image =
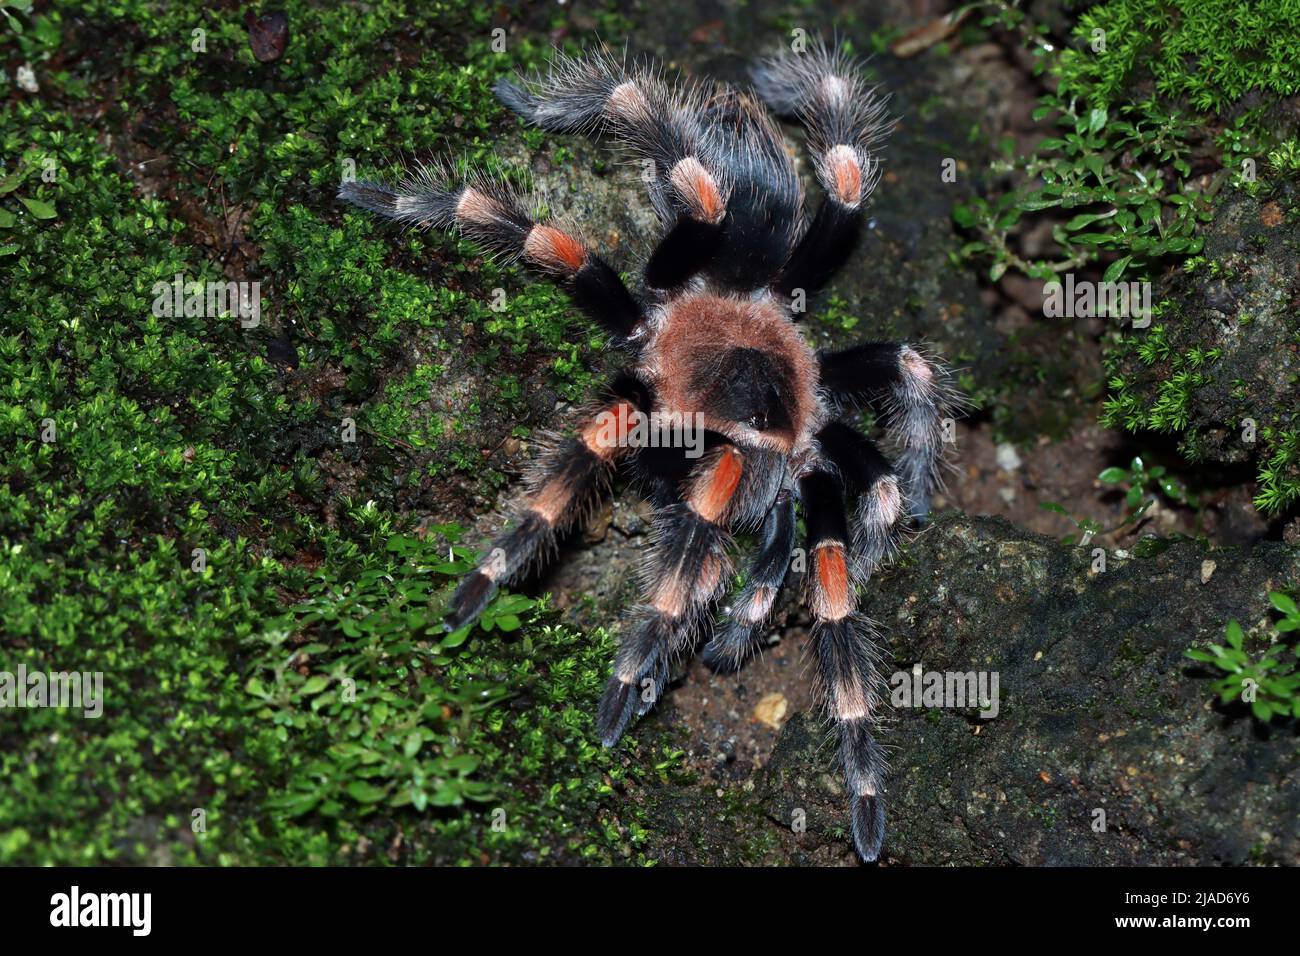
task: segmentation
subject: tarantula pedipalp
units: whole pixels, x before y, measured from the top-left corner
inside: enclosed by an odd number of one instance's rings
[[[628,460],[655,502],[654,545],[643,572],[644,605],[621,638],[612,676],[597,710],[597,727],[607,746],[656,701],[668,680],[670,658],[684,651],[730,581],[730,531],[758,526],[761,542],[741,592],[730,601],[703,655],[715,668],[739,666],[758,643],[796,552],[796,504],[805,516],[808,602],[815,620],[814,646],[828,710],[838,727],[854,843],[865,860],[877,859],[884,838],[884,759],[872,732],[881,705],[873,629],[857,608],[855,589],[892,550],[906,521],[926,516],[942,458],[942,423],[958,401],[947,370],[912,345],[876,342],[828,354],[814,353],[795,326],[804,306],[846,261],[859,236],[863,205],[880,177],[874,149],[889,130],[883,101],[863,85],[858,64],[816,44],[760,63],[752,73],[757,94],[778,113],[801,121],[825,199],[808,224],[798,176],[777,129],[754,95],[723,86],[667,83],[652,67],[628,67],[603,51],[577,59],[558,56],[545,76],[497,84],[498,96],[526,121],[551,131],[611,135],[649,166],[649,195],[665,231],[645,266],[643,288],[634,296],[614,270],[567,230],[538,218],[504,182],[481,174],[457,176],[450,167],[423,167],[397,184],[344,183],[339,198],[403,223],[457,229],[492,252],[513,257],[564,282],[581,308],[606,329],[631,360],[572,436],[539,458],[514,521],[453,595],[447,625],[455,629],[475,620],[500,586],[520,576],[601,493],[616,465]],[[645,417],[701,425],[703,454],[693,457],[686,443],[637,440]],[[892,460],[836,413],[861,401],[874,407],[892,444]],[[857,501],[850,521],[845,498]]]

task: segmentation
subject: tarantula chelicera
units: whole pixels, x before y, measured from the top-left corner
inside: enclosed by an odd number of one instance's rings
[[[579,306],[630,356],[626,367],[574,431],[534,463],[529,490],[510,525],[451,597],[449,628],[473,622],[500,586],[521,576],[601,494],[617,464],[626,459],[655,502],[654,546],[643,571],[644,604],[624,632],[596,720],[603,743],[613,746],[633,717],[647,712],[665,688],[672,656],[685,650],[731,581],[729,531],[759,528],[759,548],[740,591],[727,602],[703,654],[715,668],[738,667],[759,642],[792,561],[804,561],[815,652],[829,712],[838,726],[854,842],[865,861],[879,857],[884,833],[884,759],[872,732],[881,704],[872,624],[857,609],[855,589],[892,550],[906,522],[924,518],[940,474],[943,422],[957,401],[947,370],[912,344],[875,342],[828,354],[813,352],[796,327],[806,303],[845,264],[859,234],[865,202],[880,178],[875,149],[889,130],[884,101],[864,85],[859,64],[819,44],[760,63],[751,73],[757,96],[724,86],[666,81],[653,66],[629,66],[604,51],[575,59],[559,56],[545,75],[496,85],[499,98],[527,122],[553,132],[609,133],[643,164],[649,195],[664,231],[648,260],[636,294],[569,229],[538,219],[504,181],[478,173],[458,176],[450,166],[422,167],[398,183],[345,182],[338,195],[350,203],[410,225],[454,228],[494,253],[513,257],[565,283]],[[794,162],[759,100],[802,123],[824,200],[809,223]],[[890,442],[891,458],[839,415],[869,403]],[[702,425],[701,442],[646,441],[645,419]],[[796,547],[796,506],[806,521],[805,551]]]

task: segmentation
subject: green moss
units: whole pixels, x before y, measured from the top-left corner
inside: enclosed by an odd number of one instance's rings
[[[436,414],[421,415],[413,411],[414,407],[426,402],[435,384],[446,372],[445,366],[434,364],[421,364],[400,380],[390,381],[385,389],[383,402],[372,406],[367,411],[367,421],[378,434],[390,440],[404,440],[416,448],[423,448],[435,445],[445,436],[442,422]]]
[[[1187,657],[1212,665],[1225,674],[1212,686],[1222,704],[1246,704],[1257,720],[1265,724],[1276,718],[1300,718],[1300,650],[1289,636],[1300,630],[1300,608],[1289,594],[1279,591],[1268,593],[1269,603],[1282,617],[1271,625],[1271,633],[1262,634],[1263,650],[1257,656],[1246,648],[1246,633],[1235,619],[1228,623],[1223,644],[1210,644],[1208,650],[1193,648],[1186,652]]]
[[[576,399],[592,380],[587,360],[604,340],[571,325],[565,297],[494,264],[473,265],[453,240],[418,233],[392,234],[335,207],[332,187],[347,170],[386,166],[377,151],[453,150],[483,160],[509,121],[491,97],[487,77],[538,63],[542,46],[519,36],[500,57],[490,51],[490,10],[474,3],[331,5],[287,1],[291,44],[275,65],[253,61],[241,11],[196,4],[109,1],[52,5],[19,35],[0,30],[0,50],[50,64],[39,96],[9,97],[0,113],[0,210],[0,383],[0,619],[0,669],[103,672],[104,717],[51,708],[9,711],[0,726],[0,862],[293,863],[637,858],[636,820],[616,822],[614,787],[667,772],[678,758],[652,739],[633,760],[595,745],[590,718],[611,650],[609,636],[559,627],[545,609],[505,594],[473,636],[440,632],[442,603],[468,552],[446,553],[457,528],[414,529],[400,490],[431,471],[470,474],[462,495],[495,481],[479,452],[484,433],[526,434],[525,387]],[[262,282],[262,323],[245,329],[233,315],[155,315],[155,283],[188,280]],[[487,370],[500,389],[469,397],[454,382]],[[497,314],[488,305],[492,288],[508,290],[511,309]],[[356,443],[341,439],[345,416],[359,425]]]
[[[1293,428],[1264,428],[1263,438],[1273,449],[1260,468],[1259,477],[1260,491],[1255,500],[1256,506],[1266,512],[1281,512],[1300,502],[1300,430]]]
[[[1108,106],[1146,86],[1153,86],[1161,97],[1184,100],[1200,111],[1222,111],[1251,92],[1288,97],[1300,89],[1300,65],[1294,56],[1293,39],[1300,31],[1300,7],[1290,0],[1263,3],[1256,0],[1110,0],[1082,12],[1073,31],[1076,45],[1062,51],[1059,74],[1066,95],[1086,94],[1091,105]]]
[[[839,296],[832,294],[815,311],[816,318],[836,331],[850,331],[858,325],[860,319],[848,309],[848,303]]]

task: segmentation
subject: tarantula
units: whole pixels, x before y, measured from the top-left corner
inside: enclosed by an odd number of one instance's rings
[[[623,635],[595,721],[605,746],[613,746],[634,716],[648,712],[668,682],[670,658],[687,649],[732,579],[729,554],[733,530],[758,529],[760,542],[743,587],[725,608],[702,654],[715,669],[738,667],[758,644],[793,559],[805,562],[815,653],[829,713],[838,726],[853,838],[864,861],[876,860],[883,842],[885,761],[872,731],[881,704],[873,626],[857,608],[855,590],[891,552],[908,520],[923,520],[940,477],[943,421],[958,401],[945,368],[912,344],[874,342],[827,354],[815,353],[795,327],[809,299],[846,263],[860,232],[864,205],[880,178],[876,148],[890,130],[884,100],[863,83],[860,64],[818,44],[759,63],[751,73],[756,95],[718,84],[670,82],[652,65],[630,65],[604,51],[575,59],[557,55],[546,74],[495,85],[499,99],[530,124],[558,133],[609,134],[644,165],[651,203],[665,231],[647,261],[637,295],[570,230],[538,218],[504,181],[477,172],[458,176],[450,165],[422,166],[398,183],[350,182],[339,187],[342,200],[409,225],[454,228],[493,253],[514,258],[565,283],[579,306],[608,332],[630,361],[572,435],[539,457],[514,520],[452,596],[446,625],[457,629],[476,619],[500,586],[520,577],[602,493],[616,465],[628,460],[656,506],[653,548],[643,568],[644,603]],[[800,121],[825,198],[809,224],[795,164],[759,98],[777,113]],[[635,440],[638,422],[657,413],[669,420],[703,423],[702,453],[693,458],[678,443]],[[839,414],[866,404],[874,409],[892,444],[892,461]],[[796,505],[805,516],[806,552],[796,548]]]

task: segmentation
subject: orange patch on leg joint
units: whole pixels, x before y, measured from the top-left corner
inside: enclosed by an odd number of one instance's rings
[[[854,678],[844,678],[833,686],[832,691],[836,715],[839,720],[854,720],[871,718],[873,708],[872,694],[868,693]]]
[[[827,152],[825,158],[825,166],[831,180],[831,186],[837,200],[846,206],[855,207],[861,200],[862,173],[856,153],[847,145],[837,145]]]
[[[748,624],[754,625],[762,623],[769,614],[776,596],[776,590],[773,586],[763,585],[755,589],[752,598],[744,608],[739,608],[736,616],[740,620]]]
[[[834,621],[842,619],[853,610],[854,602],[849,580],[843,545],[836,543],[820,547],[815,551],[816,577],[812,599],[814,614],[821,619]]]
[[[524,256],[544,269],[564,274],[576,273],[583,266],[587,255],[585,247],[578,239],[552,226],[546,225],[536,225],[529,232],[523,246]]]
[[[904,374],[921,386],[927,386],[934,381],[934,369],[922,355],[909,346],[904,346],[899,353],[899,364]]]
[[[670,174],[670,181],[678,193],[691,209],[692,215],[703,221],[716,224],[721,221],[725,213],[725,205],[718,187],[713,177],[695,157],[686,157],[675,165]]]
[[[716,555],[709,555],[701,565],[699,576],[696,579],[694,591],[695,597],[701,602],[709,600],[717,589],[723,573],[723,563]]]
[[[637,410],[630,402],[620,401],[601,411],[582,431],[580,437],[588,449],[603,460],[608,460],[614,457],[620,449],[627,446],[627,438],[633,427]]]
[[[727,445],[723,450],[707,475],[703,477],[692,492],[689,502],[693,510],[708,522],[716,523],[726,510],[739,484],[743,467],[743,456],[736,448]]]

